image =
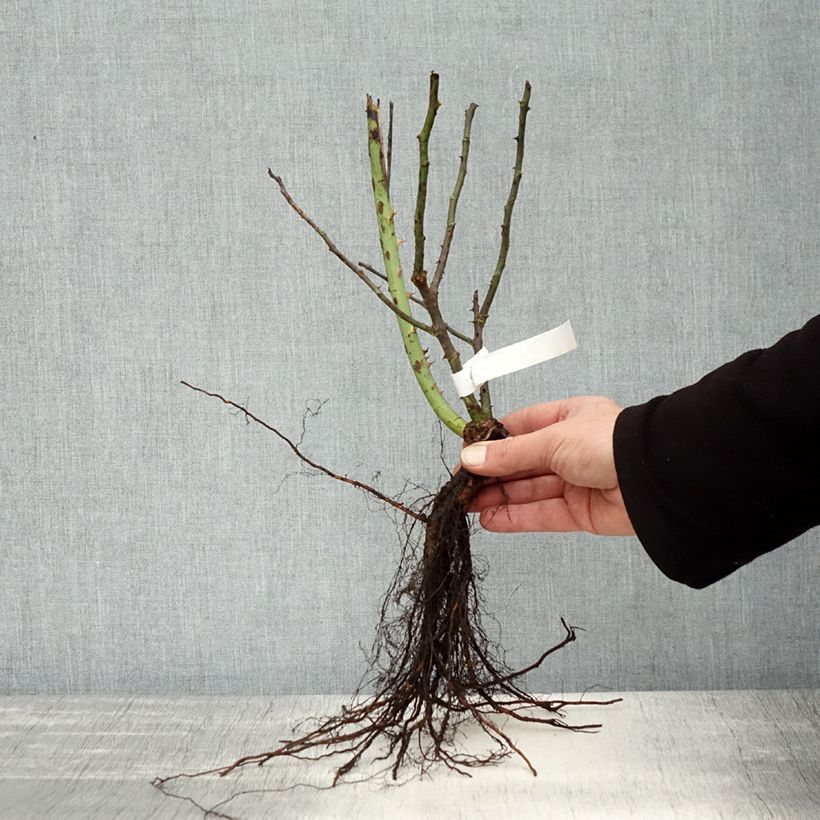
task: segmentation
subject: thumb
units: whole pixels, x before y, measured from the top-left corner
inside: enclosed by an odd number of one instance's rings
[[[506,476],[521,472],[535,470],[547,472],[551,471],[551,462],[561,437],[560,432],[561,422],[531,433],[508,437],[500,440],[473,444],[461,450],[461,464],[469,471],[480,475],[495,476]]]

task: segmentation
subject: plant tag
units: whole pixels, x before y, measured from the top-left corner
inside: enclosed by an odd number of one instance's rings
[[[558,327],[543,333],[491,352],[485,347],[464,363],[462,370],[451,375],[459,397],[464,397],[472,393],[486,382],[494,378],[521,370],[534,365],[539,364],[576,349],[577,343],[569,320]]]

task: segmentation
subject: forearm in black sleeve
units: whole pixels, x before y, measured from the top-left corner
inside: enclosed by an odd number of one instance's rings
[[[670,578],[698,589],[715,582],[758,556],[784,544],[820,522],[820,319],[819,315],[769,348],[750,351],[705,376],[697,383],[643,404],[625,408],[616,419],[614,435],[615,462],[624,502],[637,536],[656,565]]]

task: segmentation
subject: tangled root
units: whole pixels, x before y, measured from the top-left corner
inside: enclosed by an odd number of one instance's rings
[[[460,469],[437,493],[426,509],[422,556],[419,561],[411,527],[405,552],[383,602],[369,670],[353,699],[335,716],[316,720],[315,728],[298,738],[282,741],[276,749],[242,757],[227,765],[192,775],[178,775],[153,781],[160,790],[171,779],[215,773],[224,776],[246,765],[262,765],[278,757],[309,759],[340,757],[331,785],[335,785],[366,759],[383,764],[395,780],[404,765],[425,772],[435,763],[465,775],[473,767],[495,763],[512,754],[519,756],[535,776],[536,768],[498,722],[501,717],[577,731],[597,730],[602,724],[574,725],[565,721],[564,707],[582,704],[578,701],[541,699],[528,694],[518,682],[521,677],[539,667],[547,657],[576,639],[576,629],[561,619],[565,635],[535,661],[515,671],[508,668],[489,639],[481,623],[481,601],[470,548],[470,531],[466,510],[484,479]],[[487,751],[477,754],[460,750],[455,742],[456,727],[471,718],[492,741]],[[506,430],[492,419],[481,425],[468,425],[465,441],[504,438]],[[613,703],[620,699],[601,701],[584,700],[583,705]],[[359,694],[365,686],[374,694]]]

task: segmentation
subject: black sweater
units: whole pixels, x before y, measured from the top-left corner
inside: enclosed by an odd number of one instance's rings
[[[693,385],[623,410],[616,421],[614,436],[615,462],[624,502],[637,536],[654,562],[667,577],[695,588],[707,587],[762,554],[788,542],[820,522],[820,319],[817,315],[801,329],[789,333],[771,347],[748,352],[713,371]]]

